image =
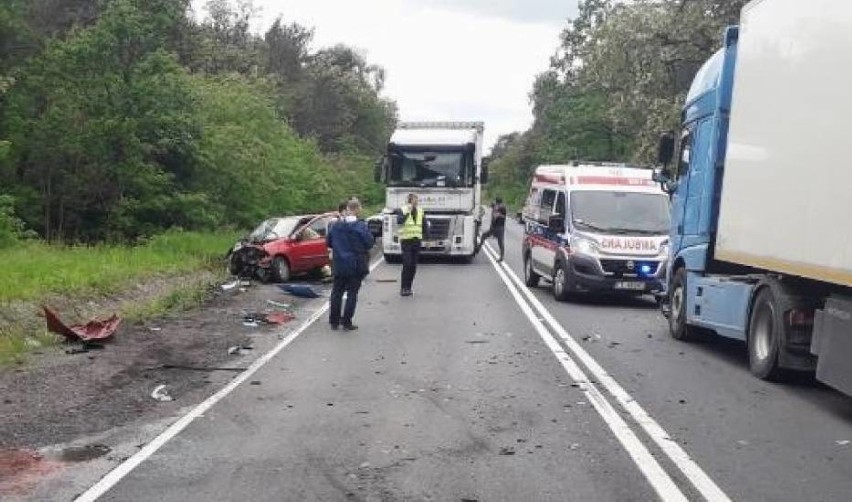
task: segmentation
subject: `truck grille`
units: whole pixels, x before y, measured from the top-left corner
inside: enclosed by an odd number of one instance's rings
[[[425,238],[429,240],[441,240],[449,238],[451,220],[447,219],[427,218],[428,228]]]
[[[655,262],[627,260],[609,260],[604,259],[600,260],[603,271],[607,274],[617,277],[623,277],[652,276],[656,274],[660,265],[659,262]],[[642,267],[648,267],[649,272],[642,273]]]

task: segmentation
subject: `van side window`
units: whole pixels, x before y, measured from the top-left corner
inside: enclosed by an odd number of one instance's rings
[[[557,196],[556,203],[555,213],[559,215],[563,220],[563,221],[567,221],[566,208],[566,199],[565,192],[559,192]]]
[[[530,193],[528,197],[527,202],[530,206],[537,206],[539,203],[539,198],[540,196],[538,188],[531,188]]]
[[[546,189],[542,191],[540,206],[540,221],[545,224],[553,213],[554,204],[556,197],[556,191],[551,189]]]

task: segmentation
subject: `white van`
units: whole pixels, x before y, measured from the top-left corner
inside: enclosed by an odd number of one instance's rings
[[[565,300],[575,293],[592,293],[638,295],[662,292],[668,254],[669,198],[652,179],[652,171],[619,164],[595,163],[576,163],[572,165],[543,165],[535,170],[528,198],[528,208],[525,214],[526,227],[523,248],[526,286],[535,287],[542,278],[551,281],[555,298]]]

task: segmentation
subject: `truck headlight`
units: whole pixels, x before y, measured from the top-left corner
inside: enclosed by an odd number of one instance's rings
[[[597,244],[590,240],[581,238],[576,239],[572,240],[571,245],[572,252],[585,255],[596,256],[599,254],[599,249]]]

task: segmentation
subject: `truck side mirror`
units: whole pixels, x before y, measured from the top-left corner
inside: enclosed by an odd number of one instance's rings
[[[565,231],[565,221],[563,217],[559,214],[555,214],[550,216],[548,220],[548,228],[549,230],[557,233],[561,233]]]
[[[667,174],[668,168],[673,158],[675,147],[675,139],[673,131],[667,131],[660,136],[658,150],[658,163],[663,166],[663,172]]]
[[[487,184],[489,176],[489,164],[487,160],[483,159],[481,163],[480,184]]]

